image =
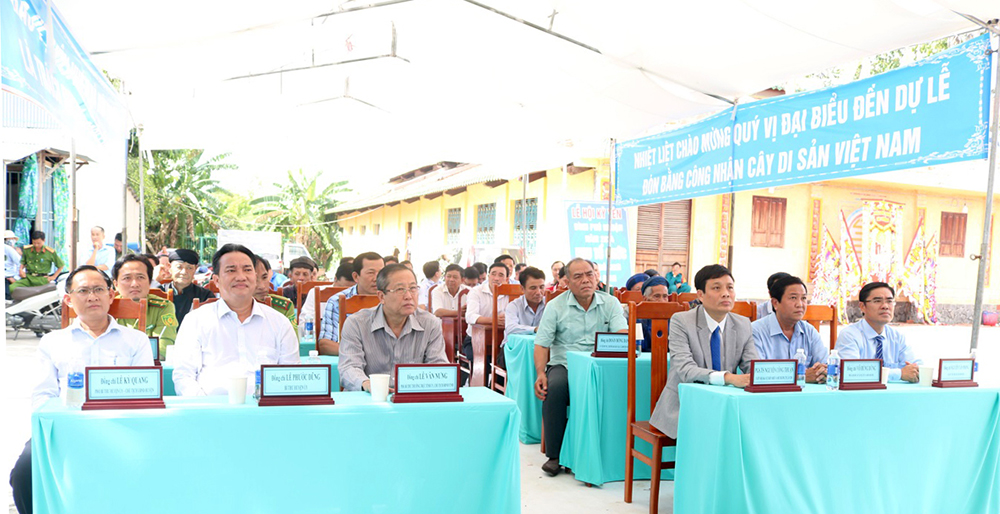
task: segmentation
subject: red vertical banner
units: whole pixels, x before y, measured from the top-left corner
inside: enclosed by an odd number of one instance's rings
[[[720,211],[720,229],[719,248],[718,255],[719,255],[718,264],[727,265],[728,261],[728,249],[730,242],[730,230],[731,202],[731,195],[724,193],[721,197],[722,201]]]

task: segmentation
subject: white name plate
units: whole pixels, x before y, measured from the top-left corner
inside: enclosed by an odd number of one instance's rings
[[[627,357],[630,349],[629,336],[627,333],[599,332],[595,334],[595,349],[591,356],[598,357]],[[636,335],[641,334],[641,331]]]
[[[841,373],[839,389],[848,390],[885,389],[886,385],[881,383],[882,361],[875,359],[843,359],[841,362]]]
[[[163,408],[162,391],[162,368],[155,366],[147,367],[89,367],[85,368],[86,384],[86,400],[82,407],[83,410],[106,409]]]
[[[459,369],[458,364],[397,364],[394,369],[395,383],[395,393],[392,398],[393,403],[428,402],[459,402],[463,401],[459,391]]]
[[[263,366],[261,375],[262,396],[284,396],[327,395],[331,394],[331,365],[285,365],[271,366]]]
[[[779,360],[752,360],[750,368],[750,384],[743,389],[752,393],[765,392],[788,392],[801,391],[801,387],[796,384],[796,361],[789,359]]]

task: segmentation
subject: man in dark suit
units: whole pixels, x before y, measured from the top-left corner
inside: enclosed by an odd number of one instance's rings
[[[742,388],[748,385],[750,361],[758,358],[749,319],[731,312],[735,300],[734,281],[729,269],[720,265],[710,265],[702,268],[695,276],[695,285],[701,305],[692,310],[675,314],[671,319],[668,338],[670,358],[667,384],[663,390],[650,419],[650,424],[669,437],[676,439],[679,409],[678,383],[699,383],[723,386],[730,385]],[[741,370],[746,374],[738,375],[736,370]]]

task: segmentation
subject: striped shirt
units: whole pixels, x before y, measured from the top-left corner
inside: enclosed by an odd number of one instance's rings
[[[386,323],[382,304],[372,308],[362,309],[346,320],[342,335],[338,367],[341,384],[346,391],[361,391],[363,382],[372,374],[391,374],[396,364],[447,363],[440,321],[435,315],[419,309],[408,317],[398,339]]]
[[[326,339],[339,342],[339,297],[342,296],[347,300],[358,294],[357,284],[351,287],[332,296],[326,303],[320,329],[321,329],[319,339]]]

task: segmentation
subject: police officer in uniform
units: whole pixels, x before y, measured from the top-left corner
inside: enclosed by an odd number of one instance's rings
[[[201,303],[215,296],[211,291],[193,283],[194,276],[199,260],[198,254],[194,250],[184,249],[177,249],[169,254],[172,280],[169,284],[162,285],[160,289],[166,291],[173,290],[173,301],[179,324],[192,308],[193,302],[196,297]]]
[[[262,303],[269,297],[271,307],[276,310],[288,319],[294,328],[296,327],[296,309],[293,302],[282,295],[271,293],[270,284],[270,277],[271,271],[266,260],[255,254],[255,267],[258,278],[254,293],[255,300]]]
[[[154,336],[159,338],[159,354],[161,361],[166,357],[167,347],[173,345],[175,341],[179,322],[176,316],[174,304],[167,300],[153,295],[148,294],[153,267],[149,260],[140,255],[132,254],[127,254],[114,263],[112,274],[118,298],[128,298],[136,301],[147,299],[146,332],[147,336]],[[136,328],[137,320],[127,319],[117,319],[118,323],[129,328]]]
[[[60,274],[64,266],[62,259],[52,248],[45,246],[45,234],[40,231],[32,231],[31,236],[31,245],[23,246],[21,264],[19,273],[22,278],[10,284],[10,291],[23,286],[38,286],[50,283]],[[53,266],[58,269],[52,274]]]

